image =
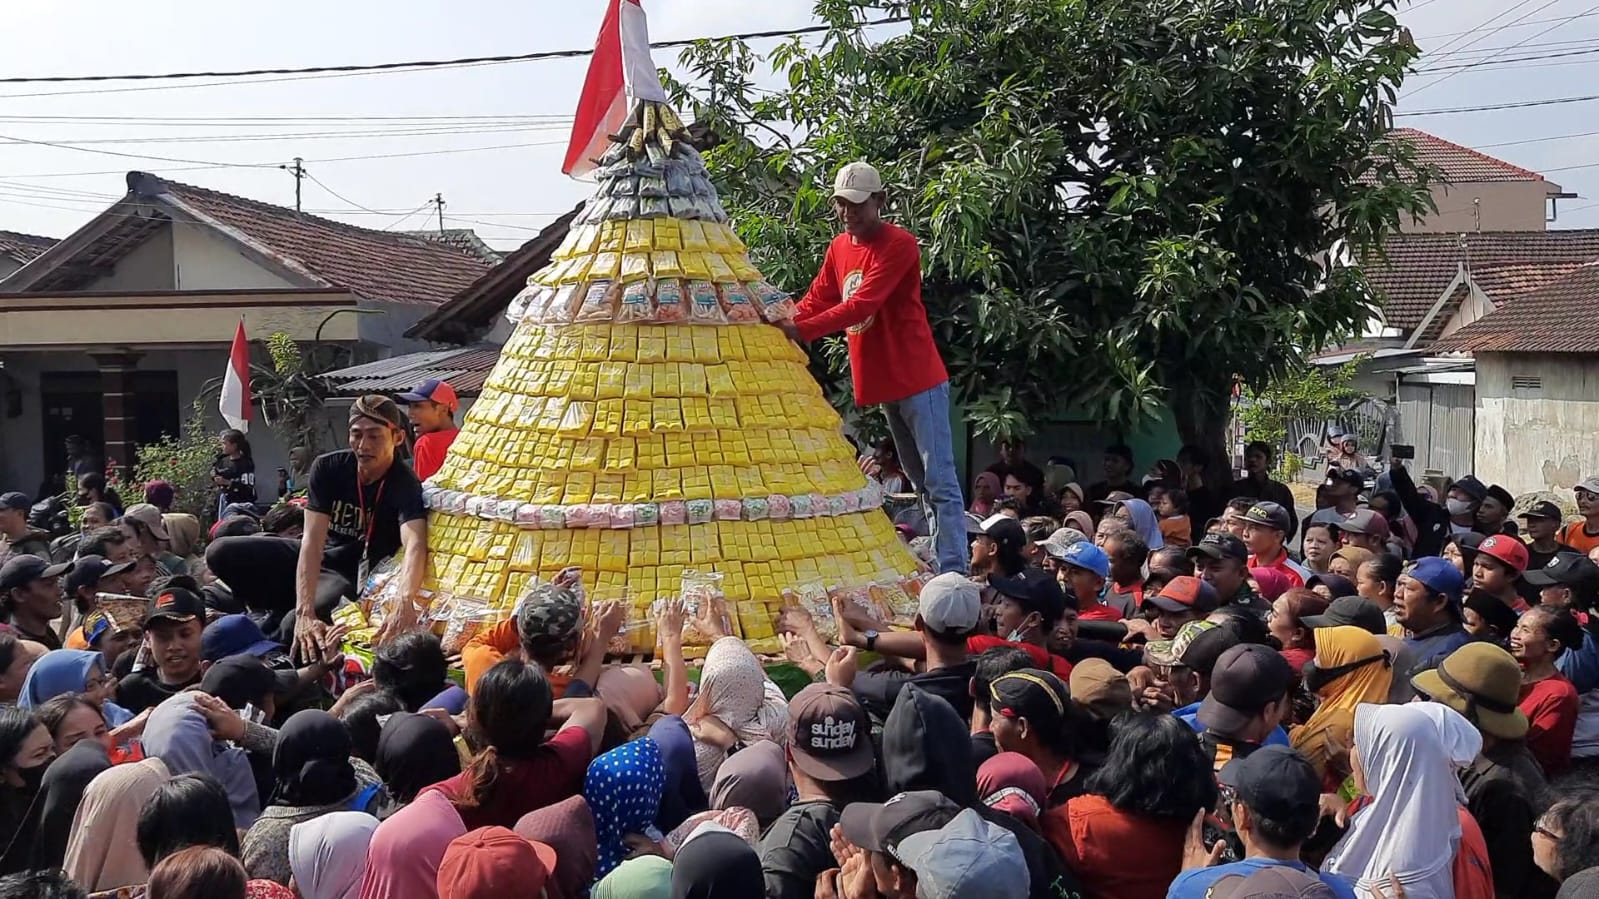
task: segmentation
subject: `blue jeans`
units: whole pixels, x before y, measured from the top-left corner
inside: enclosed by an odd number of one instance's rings
[[[902,400],[883,404],[889,428],[903,470],[929,513],[930,530],[940,573],[969,571],[969,558],[963,496],[955,465],[949,416],[949,386],[948,381]]]

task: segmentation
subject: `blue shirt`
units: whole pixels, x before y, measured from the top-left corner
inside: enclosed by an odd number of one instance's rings
[[[1435,668],[1449,655],[1472,640],[1469,634],[1457,623],[1452,623],[1437,628],[1425,634],[1406,638],[1405,643],[1414,651],[1415,661],[1410,670],[1401,674],[1407,681],[1417,673]]]
[[[1197,733],[1204,733],[1207,729],[1204,724],[1198,721],[1197,716],[1202,701],[1173,710],[1172,714],[1188,725]],[[1291,745],[1286,733],[1281,726],[1274,728],[1262,745],[1276,745],[1287,746]]]
[[[1584,630],[1582,645],[1576,649],[1567,649],[1556,661],[1556,668],[1573,683],[1579,694],[1588,692],[1599,686],[1599,644],[1595,640],[1591,632]]]
[[[1230,875],[1248,876],[1262,869],[1273,866],[1285,866],[1316,875],[1334,892],[1338,899],[1356,899],[1353,884],[1338,875],[1322,872],[1316,872],[1299,862],[1264,858],[1249,858],[1242,861],[1185,871],[1178,875],[1169,888],[1166,899],[1205,899],[1210,888],[1219,880]]]

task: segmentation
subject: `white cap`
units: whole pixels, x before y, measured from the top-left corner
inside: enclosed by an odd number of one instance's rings
[[[977,626],[981,613],[981,591],[979,586],[966,576],[952,572],[935,576],[923,586],[919,598],[918,612],[925,627],[942,635],[963,635],[972,632]]]
[[[917,899],[1025,899],[1029,894],[1030,882],[1027,864],[1016,837],[1002,826],[985,821],[975,810],[966,809],[941,829],[913,834],[901,841],[895,852],[899,860],[917,875]]]
[[[838,172],[832,197],[842,198],[853,204],[864,203],[873,195],[884,191],[884,184],[880,174],[873,166],[864,162],[854,162],[846,165]]]

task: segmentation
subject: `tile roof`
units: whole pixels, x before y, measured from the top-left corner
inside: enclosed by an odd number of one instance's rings
[[[1542,175],[1425,132],[1409,128],[1399,128],[1390,133],[1395,137],[1408,141],[1415,149],[1418,162],[1435,166],[1442,174],[1442,180],[1451,184],[1517,181],[1544,181]]]
[[[240,234],[247,242],[262,247],[281,262],[334,286],[344,288],[370,300],[439,305],[481,276],[491,266],[483,260],[454,246],[401,233],[379,231],[341,223],[255,200],[145,175],[138,179],[129,174],[135,193],[150,199],[169,197],[184,209]]]
[[[1587,264],[1568,271],[1556,280],[1514,298],[1504,305],[1431,346],[1433,352],[1500,352],[1599,353],[1599,264]]]
[[[469,347],[471,348],[411,353],[326,373],[323,377],[329,382],[332,396],[353,397],[368,393],[395,394],[405,392],[422,380],[435,378],[447,381],[463,396],[477,396],[500,355],[499,347]]]
[[[1467,261],[1474,273],[1509,266],[1538,267],[1581,264],[1599,260],[1599,228],[1543,231],[1444,233],[1402,233],[1391,236],[1384,244],[1386,258],[1369,261],[1365,266],[1366,278],[1377,294],[1388,325],[1408,332],[1416,327],[1456,275],[1462,261]],[[1451,310],[1445,309],[1438,315],[1446,321]]]
[[[0,255],[9,257],[20,263],[26,264],[57,243],[57,239],[9,231],[0,230]]]
[[[473,229],[447,229],[443,231],[433,231],[425,230],[400,232],[408,235],[444,244],[469,253],[477,257],[490,265],[495,265],[504,259],[506,254],[494,249],[486,244]]]

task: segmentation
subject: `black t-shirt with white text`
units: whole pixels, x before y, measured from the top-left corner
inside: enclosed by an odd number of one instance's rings
[[[408,464],[396,459],[383,477],[373,484],[359,484],[355,454],[348,449],[319,456],[311,467],[308,480],[307,510],[329,515],[330,523],[323,558],[323,567],[344,576],[359,590],[360,568],[364,545],[367,562],[375,565],[391,557],[401,546],[400,529],[402,524],[426,517],[421,484]]]

